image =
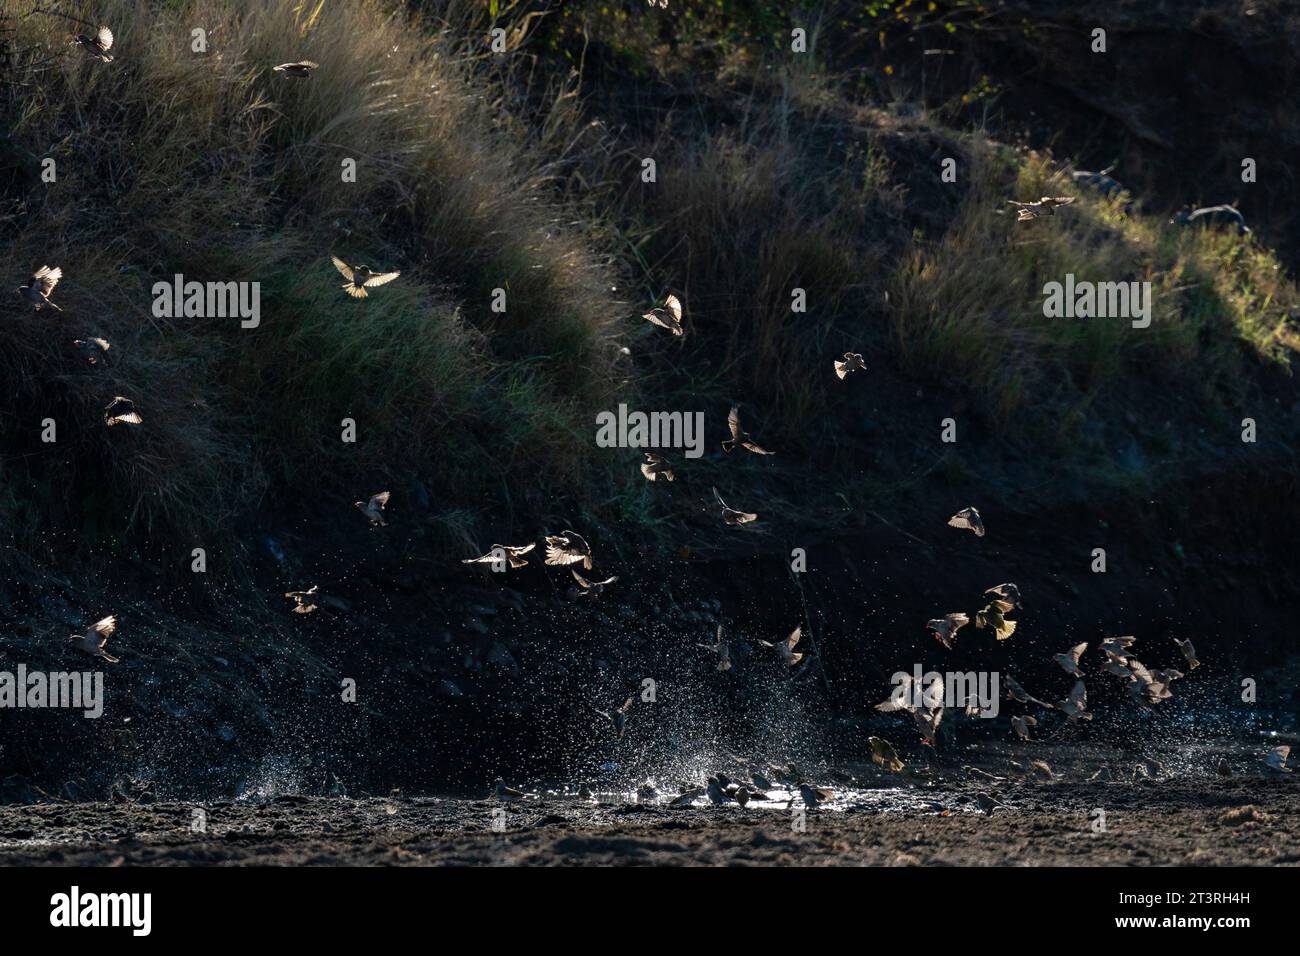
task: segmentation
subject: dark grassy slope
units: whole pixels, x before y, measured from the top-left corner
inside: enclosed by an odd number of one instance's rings
[[[99,768],[215,769],[189,785],[230,785],[269,752],[316,785],[329,765],[389,780],[411,750],[430,756],[410,777],[428,784],[532,755],[534,769],[601,752],[587,713],[644,673],[687,672],[702,716],[719,706],[707,663],[690,656],[719,613],[748,640],[807,618],[827,671],[792,687],[761,661],[725,694],[721,730],[766,734],[761,703],[776,698],[807,714],[853,718],[877,691],[897,655],[914,655],[923,622],[1008,577],[1051,597],[1021,642],[1036,659],[1094,628],[1213,634],[1223,651],[1260,656],[1274,646],[1296,586],[1278,519],[1296,507],[1295,285],[1270,249],[1286,248],[1285,179],[1261,177],[1256,238],[1178,233],[1163,224],[1178,184],[1212,169],[1191,135],[1156,163],[1103,109],[1055,106],[1049,135],[1034,107],[1035,77],[1076,84],[1090,61],[1068,10],[1029,31],[1008,8],[978,18],[944,6],[943,43],[894,15],[881,47],[873,19],[826,20],[807,60],[784,52],[791,19],[763,5],[515,4],[503,16],[512,52],[490,58],[478,42],[492,24],[480,6],[427,5],[417,21],[381,2],[321,9],[199,3],[192,8],[103,7],[122,52],[106,70],[64,53],[57,19],[8,17],[5,101],[5,259],[65,266],[59,318],[7,305],[0,331],[0,507],[5,517],[4,650],[51,667],[66,662],[64,627],[116,610],[132,649],[119,671],[133,728],[60,724],[68,748],[114,755]],[[610,607],[573,608],[564,576],[532,567],[503,587],[454,563],[477,547],[567,527],[584,529],[624,586]],[[636,452],[595,448],[592,415],[617,403],[706,412],[710,451],[669,486],[643,481]],[[1017,228],[1003,212],[1005,198],[1041,195],[1056,166],[1021,142],[1100,165],[1098,142],[1118,138],[1141,175],[1117,171],[1144,200],[1133,214],[1090,196],[1056,219]],[[1150,279],[1158,299],[1152,328],[1042,318],[1039,289],[1066,270],[1101,279]],[[263,282],[263,327],[153,319],[148,288],[172,273]],[[405,272],[363,304],[341,294],[328,251]],[[58,778],[50,726],[26,722],[6,736],[26,771]],[[775,459],[720,454],[726,407],[738,399]],[[278,593],[312,583],[349,599],[351,612],[300,620],[285,613]],[[668,288],[686,302],[688,334],[678,341],[634,317]],[[990,517],[994,548],[976,553],[942,522],[972,500]],[[100,376],[79,367],[67,340],[90,333],[113,339],[121,359]],[[727,534],[705,510],[710,485],[763,517],[752,529]],[[118,392],[137,396],[147,424],[135,433],[104,430],[97,410]],[[349,502],[384,486],[393,488],[392,528],[369,534]],[[1151,59],[1122,54],[1108,89],[1139,102]],[[1229,18],[1221,29],[1247,52],[1286,41],[1280,12],[1260,7],[1280,25],[1272,39]],[[305,55],[325,65],[307,85],[282,82],[263,66]],[[814,554],[811,598],[794,590],[784,563],[796,545]],[[865,353],[869,372],[837,382],[830,361],[848,348]],[[367,678],[361,709],[339,708],[336,683],[349,674]],[[920,75],[916,47],[947,46],[943,80]],[[207,58],[175,40],[201,19],[214,39]],[[1263,57],[1260,88],[1294,92],[1294,78]],[[40,443],[34,422],[48,414],[62,423],[57,453]],[[1158,14],[1150,25],[1176,44],[1201,35]],[[50,154],[60,161],[56,186],[32,178],[31,161]],[[1112,552],[1113,578],[1085,574],[1092,546]],[[1258,157],[1286,156],[1292,127],[1279,126]],[[213,555],[202,581],[187,570],[196,541]],[[340,184],[338,163],[360,156],[361,183]],[[937,182],[941,157],[960,159],[958,183]],[[1006,49],[1049,56],[1026,75]],[[356,447],[337,441],[344,415],[361,425]],[[1216,89],[1200,85],[1195,116],[1215,110]],[[809,290],[809,313],[790,312],[791,287]],[[1244,416],[1260,422],[1259,444],[1239,442]],[[657,184],[637,178],[643,156],[658,160]],[[958,444],[938,441],[943,418],[958,420]],[[496,287],[510,294],[504,317],[487,308]]]

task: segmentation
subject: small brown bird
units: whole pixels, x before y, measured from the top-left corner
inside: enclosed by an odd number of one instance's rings
[[[1152,675],[1156,681],[1167,686],[1175,681],[1184,677],[1184,673],[1173,668],[1167,668],[1163,669],[1155,669],[1151,671]]]
[[[68,639],[79,649],[94,657],[101,658],[109,663],[119,663],[119,659],[107,653],[104,649],[108,639],[115,631],[117,626],[115,616],[109,615],[87,628],[84,634],[71,634]]]
[[[1010,604],[1012,608],[1022,608],[1021,596],[1017,585],[1013,583],[1005,583],[986,590],[983,594],[997,597]]]
[[[112,63],[113,57],[106,52],[113,46],[114,38],[109,27],[101,25],[93,38],[85,35],[79,34],[72,38],[69,42],[78,44],[89,55],[105,63]]]
[[[313,612],[318,609],[315,600],[318,591],[318,586],[313,586],[305,591],[291,591],[284,594],[285,598],[295,601],[294,613],[305,614]]]
[[[670,294],[666,298],[663,307],[654,307],[650,312],[643,314],[642,318],[656,325],[669,330],[676,336],[681,336],[683,332],[681,303],[675,296]]]
[[[697,644],[697,646],[719,655],[717,670],[722,671],[727,671],[731,669],[731,661],[729,643],[723,639],[723,629],[720,623],[717,628],[717,639],[714,645]]]
[[[131,400],[121,396],[115,396],[105,410],[105,422],[110,427],[123,423],[135,425],[142,424],[142,418],[135,409],[135,403]]]
[[[778,642],[770,642],[760,639],[759,643],[764,647],[775,648],[778,654],[787,665],[793,667],[803,659],[804,654],[800,652],[795,652],[794,648],[802,637],[802,629],[800,625],[785,640]]]
[[[74,340],[74,346],[79,349],[89,365],[93,367],[107,364],[107,354],[111,347],[110,343],[102,338],[93,337],[85,340]]]
[[[560,566],[581,563],[586,570],[591,570],[593,566],[592,551],[586,540],[576,533],[566,529],[561,535],[545,536],[546,550],[545,564],[551,566]]]
[[[1078,665],[1079,660],[1088,647],[1088,643],[1082,643],[1071,648],[1068,653],[1054,655],[1053,660],[1069,674],[1082,679],[1083,674]]]
[[[1189,669],[1194,669],[1200,666],[1194,647],[1190,639],[1181,640],[1174,637],[1174,641],[1184,656],[1188,663]]]
[[[834,369],[836,374],[840,380],[845,379],[849,373],[856,371],[865,371],[865,363],[861,354],[850,352],[846,352],[842,361],[838,360],[834,360]]]
[[[728,420],[729,431],[732,437],[721,442],[724,452],[730,453],[738,443],[747,450],[760,455],[772,455],[776,453],[765,450],[753,441],[750,435],[741,426],[738,413],[739,405],[733,405],[729,411]]]
[[[716,501],[722,510],[721,517],[726,525],[741,525],[755,521],[759,515],[755,513],[747,513],[730,508],[721,497],[715,486],[713,490]]]
[[[867,739],[871,749],[873,762],[892,772],[901,772],[905,765],[890,743],[879,737],[871,736]]]
[[[303,60],[295,62],[279,64],[273,68],[273,71],[282,73],[286,77],[304,79],[309,77],[312,71],[318,68],[318,64],[312,61]]]
[[[674,473],[666,458],[656,454],[647,452],[645,456],[645,461],[640,466],[641,471],[648,480],[654,482],[660,474],[665,480],[670,482],[674,480]]]
[[[1052,705],[1031,695],[1010,675],[1003,675],[1003,682],[1007,688],[1007,697],[1022,703],[1033,703],[1045,708],[1052,709]]]
[[[613,726],[617,738],[621,739],[625,732],[627,716],[635,702],[635,694],[628,697],[620,707],[611,711],[605,711],[597,710],[596,713],[610,721]]]
[[[976,629],[991,628],[995,631],[996,640],[1005,640],[1014,634],[1018,622],[1005,619],[1004,615],[1012,609],[1012,604],[997,598],[976,613]]]
[[[1037,723],[1036,718],[1029,715],[1013,717],[1011,721],[1012,726],[1018,737],[1024,741],[1031,741],[1030,728],[1036,727]]]
[[[383,511],[390,498],[390,491],[384,491],[373,495],[366,501],[354,501],[354,507],[358,508],[368,520],[371,527],[386,527],[387,524],[383,516]]]
[[[1293,772],[1286,766],[1291,750],[1290,746],[1282,745],[1271,749],[1265,759],[1266,766],[1273,770],[1283,772]]]
[[[958,631],[969,623],[969,618],[965,613],[956,612],[947,614],[942,619],[933,619],[927,622],[927,628],[935,639],[947,649],[951,649]]]
[[[1100,668],[1105,672],[1129,680],[1133,679],[1133,672],[1123,663],[1124,658],[1119,658],[1107,652],[1107,658]]]
[[[518,802],[524,800],[527,795],[523,791],[507,786],[504,782],[502,778],[498,777],[495,781],[494,789],[496,798],[504,802]]]
[[[617,581],[617,576],[612,576],[602,581],[592,581],[585,578],[575,569],[571,567],[571,573],[581,589],[578,593],[578,597],[585,597],[598,598],[603,592],[605,587]]]
[[[340,273],[348,280],[340,287],[354,298],[363,299],[368,296],[367,289],[378,287],[388,283],[399,277],[401,273],[397,271],[385,273],[374,273],[366,265],[350,266],[331,253],[331,260]]]
[[[60,267],[52,268],[43,264],[27,281],[26,285],[18,287],[17,291],[32,304],[35,311],[40,311],[44,306],[48,306],[58,311],[63,311],[59,306],[52,302],[49,298],[62,276],[62,271]]]
[[[1083,680],[1077,680],[1067,698],[1059,703],[1056,707],[1072,721],[1078,719],[1092,720],[1093,715],[1086,710],[1086,688]]]
[[[802,783],[799,786],[800,796],[808,809],[815,809],[822,805],[833,801],[835,797],[834,791],[827,788],[814,788]]]
[[[1110,657],[1121,662],[1126,661],[1131,647],[1136,643],[1136,637],[1131,636],[1109,637],[1100,645],[1100,649]]]
[[[1053,216],[1055,207],[1068,205],[1074,202],[1076,197],[1046,197],[1034,202],[1021,202],[1010,200],[1008,202],[1019,209],[1017,221],[1029,221],[1044,216]]]
[[[944,710],[941,706],[930,710],[917,710],[913,712],[914,723],[921,736],[923,745],[933,747],[937,739],[937,731],[943,718]]]
[[[479,563],[495,564],[499,562],[514,570],[527,566],[529,562],[522,556],[534,550],[536,544],[530,542],[527,546],[509,546],[498,544],[492,544],[489,552],[479,557],[468,559],[462,559],[462,563],[468,564]]]
[[[974,506],[963,509],[949,519],[948,525],[955,528],[972,530],[978,536],[982,538],[985,534],[985,528],[979,513]]]

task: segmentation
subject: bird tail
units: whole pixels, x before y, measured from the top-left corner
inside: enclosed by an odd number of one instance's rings
[[[669,470],[662,473],[664,478],[671,483],[674,479],[674,474],[672,470]]]
[[[354,298],[361,299],[368,297],[368,293],[363,286],[357,285],[349,281],[341,286],[348,294]]]
[[[120,659],[111,655],[106,652],[101,651],[101,657],[106,661],[113,664],[120,663]]]
[[[44,304],[55,309],[57,311],[62,312],[63,310],[58,305],[51,301],[47,299]]]

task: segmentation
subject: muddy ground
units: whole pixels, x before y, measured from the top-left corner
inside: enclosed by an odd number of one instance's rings
[[[1226,778],[1200,772],[1170,771],[1152,778],[1121,757],[1108,762],[1113,782],[1087,782],[1071,768],[1049,783],[1009,771],[964,768],[938,772],[931,780],[907,781],[865,767],[843,777],[831,807],[806,811],[802,833],[796,829],[787,788],[775,786],[759,804],[714,806],[702,795],[691,806],[673,807],[674,787],[655,797],[600,792],[582,799],[570,787],[538,792],[506,806],[491,798],[390,796],[355,798],[282,795],[263,802],[49,803],[0,807],[0,865],[425,865],[862,865],[879,866],[987,865],[1196,866],[1300,864],[1300,780],[1295,776],[1240,766],[1241,753],[1233,759],[1237,772]],[[1001,805],[988,813],[980,810],[981,794],[991,794]],[[197,809],[204,812],[206,833],[191,832]],[[1097,809],[1105,810],[1105,831],[1096,828]],[[1057,756],[1046,747],[1030,756]]]

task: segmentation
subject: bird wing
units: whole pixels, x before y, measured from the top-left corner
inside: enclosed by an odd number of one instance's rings
[[[1008,203],[1019,208],[1024,208],[1038,205],[1038,203],[1030,202],[1021,202],[1012,200],[1008,200]]]
[[[1083,680],[1078,680],[1074,685],[1069,695],[1069,703],[1081,711],[1086,710],[1086,688]]]
[[[746,440],[742,442],[742,446],[754,453],[762,455],[773,455],[774,453],[763,448],[750,440]]]
[[[1082,655],[1087,649],[1087,643],[1082,643],[1071,648],[1069,655],[1076,665],[1077,665]]]
[[[47,296],[51,293],[62,277],[62,271],[60,267],[52,268],[44,265],[30,281],[31,286],[39,286],[41,293]]]
[[[728,416],[728,426],[733,439],[739,440],[741,432],[738,414],[738,406],[733,405],[730,410]]]
[[[524,546],[506,546],[503,548],[513,556],[521,556],[534,550],[536,546],[536,542],[531,542]],[[492,547],[500,547],[498,544]]]
[[[633,695],[628,697],[619,709],[620,712],[627,713],[635,703],[635,695]]]
[[[680,301],[675,296],[670,294],[665,300],[664,307],[668,312],[672,314],[675,320],[680,324],[682,317],[682,309]]]
[[[389,500],[391,492],[384,491],[371,496],[369,503],[372,506],[377,505],[381,510],[385,507]]]
[[[1040,201],[1042,205],[1054,206],[1061,205],[1061,206],[1070,204],[1074,202],[1076,197],[1068,196],[1070,197],[1042,197]]]
[[[380,274],[370,276],[364,283],[365,287],[372,288],[386,284],[392,281],[400,276],[400,271]]]
[[[334,265],[342,275],[350,281],[354,280],[354,273],[351,267],[350,267],[336,256],[332,254],[330,257]],[[283,69],[283,67],[278,67],[275,69]]]
[[[799,626],[790,634],[786,641],[787,647],[792,650],[798,644],[802,634],[801,626]]]
[[[835,360],[834,363],[834,369],[836,374],[839,379],[843,380],[847,376],[846,362]]]
[[[571,569],[571,573],[578,583],[584,590],[592,588],[592,583],[581,575],[576,569]]]
[[[715,486],[712,490],[717,502],[724,510],[728,511],[732,510],[726,504],[724,500],[723,501]]]
[[[100,26],[95,38],[96,42],[100,49],[106,51],[113,46],[114,37],[110,29],[106,26]]]
[[[87,636],[94,632],[102,636],[107,637],[114,633],[116,626],[116,620],[115,616],[111,615],[100,620],[93,625],[91,629],[87,631]]]

